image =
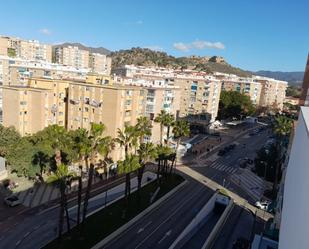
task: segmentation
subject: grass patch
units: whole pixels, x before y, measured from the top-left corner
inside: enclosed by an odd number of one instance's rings
[[[71,230],[71,234],[64,234],[61,244],[56,239],[44,247],[46,249],[79,249],[90,248],[102,240],[110,234],[129,221],[149,206],[151,205],[150,202],[151,196],[156,190],[158,186],[155,180],[154,182],[148,184],[141,189],[141,198],[139,203],[138,200],[137,192],[132,193],[131,195],[129,204],[126,210],[126,217],[123,216],[126,205],[125,198],[121,199],[102,210],[94,214],[87,218],[82,236],[80,235],[80,231],[78,227],[75,227]],[[178,175],[174,174],[162,178],[160,190],[155,199],[156,200],[163,196],[183,181],[183,178]]]

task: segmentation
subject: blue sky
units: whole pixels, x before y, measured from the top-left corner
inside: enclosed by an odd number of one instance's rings
[[[0,15],[0,34],[17,36],[28,39],[37,39],[43,42],[56,43],[68,41],[73,42],[79,42],[91,46],[102,46],[112,50],[126,49],[132,47],[148,47],[161,50],[175,56],[199,55],[204,56],[217,55],[224,56],[230,64],[249,70],[262,70],[303,71],[309,49],[309,1],[303,0],[220,0],[216,1],[204,0],[108,0],[83,0],[62,0],[26,1],[11,0],[1,2]]]

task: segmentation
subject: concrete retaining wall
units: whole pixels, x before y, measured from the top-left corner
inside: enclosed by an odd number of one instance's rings
[[[209,200],[200,211],[183,231],[177,238],[169,248],[170,249],[182,248],[187,241],[198,231],[200,227],[204,225],[207,220],[208,217],[214,208],[218,193],[217,191]]]
[[[212,231],[209,235],[207,239],[202,247],[202,249],[210,249],[222,228],[226,221],[229,215],[232,210],[234,203],[232,199],[230,199],[230,201],[228,205],[225,209],[220,218],[216,224]]]

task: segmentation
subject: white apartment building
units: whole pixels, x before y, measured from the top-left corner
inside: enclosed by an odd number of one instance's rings
[[[79,49],[77,46],[64,46],[58,45],[60,46],[53,46],[53,62],[60,64],[66,65],[67,66],[71,66],[77,68],[89,68],[89,51]]]
[[[89,58],[89,66],[93,72],[106,75],[110,75],[111,71],[111,57],[109,57],[103,54],[97,53],[90,53]]]

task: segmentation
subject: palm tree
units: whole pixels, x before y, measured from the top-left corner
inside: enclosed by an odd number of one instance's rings
[[[113,150],[115,146],[115,142],[113,138],[110,136],[105,136],[107,137],[103,137],[99,147],[98,146],[98,151],[100,155],[101,155],[103,159],[102,161],[104,169],[107,178],[107,168],[108,164],[112,161],[109,157],[109,153]]]
[[[48,155],[41,151],[39,151],[34,154],[32,162],[34,165],[38,165],[40,168],[40,173],[41,179],[43,176],[43,172],[45,169],[47,165],[50,161],[50,157]]]
[[[63,164],[59,164],[57,167],[56,171],[47,179],[47,183],[51,183],[56,182],[59,184],[60,196],[60,211],[59,220],[58,231],[58,235],[59,241],[61,238],[63,229],[64,217],[64,210],[66,213],[68,231],[70,231],[70,226],[69,215],[67,207],[67,200],[65,190],[66,192],[67,183],[71,178],[75,176],[74,173],[70,172],[69,171],[67,166]]]
[[[276,146],[279,158],[277,160],[275,171],[275,177],[273,187],[273,193],[275,196],[277,189],[278,181],[279,177],[280,169],[282,162],[281,152],[280,152],[283,145],[283,141],[290,133],[292,128],[293,122],[292,120],[284,116],[278,116],[275,120],[273,127],[273,131],[277,137],[276,142]]]
[[[138,176],[138,195],[140,195],[141,184],[144,171],[145,167],[146,164],[157,157],[157,152],[155,147],[153,143],[142,143],[139,148],[137,152],[138,152],[140,166],[138,169],[137,178]]]
[[[130,176],[130,172],[134,171],[140,167],[139,160],[139,158],[135,155],[130,154],[125,157],[125,160],[121,161],[118,161],[118,173],[121,174],[125,174]],[[126,186],[125,190],[125,194],[126,202],[128,205],[129,197],[128,188]],[[130,178],[129,179],[130,181]]]
[[[161,110],[161,111],[155,119],[154,121],[158,123],[160,123],[160,143],[162,146],[163,142],[163,138],[164,126],[165,125],[168,114],[165,110]]]
[[[127,158],[132,148],[133,147],[137,145],[138,134],[135,127],[134,126],[126,125],[125,124],[125,128],[123,131],[119,129],[118,130],[118,137],[114,140],[122,147],[124,147],[125,151],[125,158]],[[125,196],[130,195],[131,186],[130,181],[130,172],[132,171],[127,171],[126,174],[126,179]]]
[[[177,139],[175,153],[176,151],[176,156],[175,160],[177,158],[177,154],[181,138],[184,137],[189,136],[190,134],[190,127],[188,122],[183,120],[177,120],[174,125],[173,128],[173,130],[174,138]],[[172,167],[173,169],[173,165],[172,163]],[[177,160],[173,161],[176,162],[176,161]]]
[[[90,164],[88,178],[88,182],[86,191],[85,195],[83,211],[83,215],[82,224],[84,228],[84,226],[85,221],[87,212],[89,197],[90,199],[90,192],[92,187],[92,183],[94,171],[94,165],[96,158],[96,157],[102,150],[106,138],[103,135],[106,129],[105,125],[101,124],[91,123],[91,127],[88,133],[88,137],[84,137],[83,139],[86,143],[85,142],[85,147],[83,150],[85,153],[85,162],[88,168],[89,162],[90,159]],[[83,231],[83,228],[80,230]]]
[[[173,115],[171,114],[167,114],[166,116],[163,124],[167,127],[167,134],[166,145],[169,145],[170,133],[170,128],[174,125],[175,119]]]
[[[160,186],[161,181],[160,178],[160,173],[166,173],[168,164],[168,160],[173,151],[172,150],[170,147],[162,145],[157,145],[156,150],[157,156],[156,160],[158,161],[157,172],[157,181]]]
[[[152,127],[150,119],[146,117],[140,117],[137,119],[136,130],[140,139],[139,144],[142,145],[140,144],[144,143],[144,136],[151,136],[151,131]]]

